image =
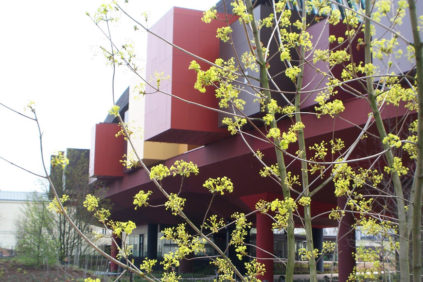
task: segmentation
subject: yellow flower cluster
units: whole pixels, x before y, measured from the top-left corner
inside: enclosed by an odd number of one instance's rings
[[[166,210],[170,209],[173,215],[176,215],[183,210],[185,203],[186,199],[178,196],[177,194],[172,193],[169,195],[169,199],[165,203]]]
[[[323,244],[322,249],[322,253],[333,253],[335,251],[336,247],[336,243],[334,242],[328,241],[324,241]]]
[[[177,160],[170,168],[170,173],[174,176],[179,175],[185,177],[190,177],[191,174],[198,175],[199,171],[198,166],[191,161],[187,162],[183,160]]]
[[[369,217],[368,218],[363,217],[356,223],[360,226],[360,230],[365,234],[368,235],[379,235],[383,228],[376,219]]]
[[[301,185],[301,183],[299,181],[299,176],[297,175],[292,175],[292,172],[290,171],[288,171],[286,175],[285,182],[286,185],[290,188],[291,188],[295,185]]]
[[[198,166],[192,162],[187,162],[183,160],[177,160],[170,168],[170,169],[166,166],[162,164],[157,165],[152,167],[150,173],[150,179],[162,180],[166,177],[170,176],[171,174],[174,176],[179,175],[183,177],[190,177],[191,174],[197,175],[199,172]]]
[[[131,128],[130,130],[129,124],[125,123],[119,123],[120,130],[115,134],[115,137],[118,138],[119,136],[123,136],[124,140],[126,140],[127,142],[129,136],[133,135],[134,132]],[[126,156],[125,154],[124,157]]]
[[[281,49],[280,52],[280,59],[283,63],[283,61],[287,61],[291,60],[291,56],[290,51],[289,49]]]
[[[356,249],[355,257],[356,261],[367,262],[369,263],[365,264],[365,269],[358,271],[355,267],[353,272],[350,276],[348,281],[358,281],[356,280],[365,281],[375,281],[379,280],[379,275],[383,269],[382,264],[380,260],[380,254],[377,250],[360,246]],[[349,280],[353,278],[355,280]]]
[[[311,159],[316,160],[324,160],[327,154],[327,144],[324,140],[320,142],[322,143],[316,143],[309,147],[309,150],[314,151],[315,153],[313,158]]]
[[[132,157],[128,156],[125,154],[124,154],[119,162],[121,163],[124,168],[128,169],[137,168],[141,166],[141,162]],[[124,137],[125,140],[128,140],[126,139],[128,138]]]
[[[390,12],[391,10],[391,1],[389,0],[380,0],[375,3],[375,6],[380,13],[386,16],[386,14]]]
[[[276,212],[274,219],[277,221],[272,224],[272,225],[274,229],[282,229],[287,227],[288,225],[288,221],[293,211],[297,208],[297,204],[293,198],[288,198],[284,200],[274,199],[270,204],[270,210]]]
[[[152,193],[153,192],[149,190],[147,193],[143,190],[141,190],[134,196],[133,205],[135,206],[135,210],[138,210],[136,209],[143,206],[147,207],[149,205],[148,203],[149,197]]]
[[[109,210],[104,208],[98,208],[99,206],[99,198],[93,195],[89,194],[87,194],[85,199],[83,203],[83,206],[90,212],[94,212],[95,210],[94,217],[100,222],[106,224],[107,221],[111,214]]]
[[[279,21],[279,25],[281,28],[284,27],[288,27],[291,23],[291,17],[292,13],[290,9],[285,9],[285,5],[284,7],[281,7],[281,6],[286,4],[282,1],[275,4],[275,7],[277,11],[281,13]],[[278,10],[279,8],[279,11]]]
[[[254,54],[249,51],[245,51],[241,56],[241,60],[244,65],[244,67],[253,71],[254,72],[258,72],[259,70],[258,66],[256,62],[256,58]]]
[[[201,19],[204,23],[209,23],[213,20],[216,19],[217,15],[217,10],[214,8],[212,8],[208,10],[203,12],[203,15]]]
[[[234,281],[233,277],[234,275],[234,273],[227,259],[220,258],[216,258],[215,260],[210,261],[210,264],[212,264],[216,266],[217,267],[218,279],[217,281]]]
[[[217,29],[217,32],[216,37],[225,42],[229,41],[230,37],[229,36],[230,33],[232,33],[232,30],[230,26],[224,26],[226,27],[221,27]]]
[[[56,198],[54,198],[49,204],[47,208],[48,208],[49,211],[58,213],[59,214],[63,214],[63,212],[61,208],[60,209],[60,205]],[[62,205],[67,201],[69,200],[69,195],[65,194],[64,193],[60,199],[60,203],[61,201]],[[64,208],[65,210],[67,209],[65,208]]]
[[[279,139],[281,134],[280,129],[276,127],[272,127],[274,128],[270,128],[267,135],[266,136],[267,138],[271,138],[275,140],[275,141]]]
[[[176,274],[176,272],[172,271],[170,272],[164,272],[162,276],[161,281],[166,282],[174,282],[181,281],[182,277],[181,276]]]
[[[207,189],[212,193],[220,193],[220,195],[224,195],[225,191],[229,193],[233,193],[233,184],[231,180],[227,177],[226,176],[222,177],[212,178],[207,179],[203,185],[203,187]]]
[[[98,207],[99,203],[99,199],[93,195],[89,194],[87,194],[84,203],[83,201],[83,206],[90,212],[94,211]]]
[[[315,100],[320,105],[315,107],[315,111],[321,112],[316,115],[319,117],[322,115],[329,115],[332,117],[343,112],[345,109],[345,107],[342,101],[338,99],[336,99],[330,102],[328,102],[325,100],[320,100],[321,96],[317,96]]]
[[[337,220],[337,221],[341,220],[341,218],[345,215],[345,211],[340,209],[338,206],[336,209],[332,209],[328,217],[329,217],[329,219]]]
[[[260,23],[259,27],[260,29],[264,27],[270,28],[273,27],[274,22],[273,24],[274,17],[273,13],[270,13],[267,17],[261,20]]]
[[[343,23],[351,27],[352,27],[352,29],[348,29],[345,33],[347,34],[345,35],[351,36],[356,32],[355,28],[357,28],[360,23],[360,19],[356,12],[354,11],[349,10],[345,10],[345,17],[343,21]]]
[[[301,71],[301,69],[297,66],[293,66],[288,68],[285,70],[285,75],[289,78],[294,82],[295,82],[298,75]]]
[[[63,168],[65,168],[69,163],[69,159],[63,154],[65,153],[60,151],[53,155],[52,155],[51,159],[51,163],[52,167],[60,166]]]
[[[331,9],[330,17],[329,18],[328,22],[332,25],[336,25],[340,22],[341,16],[341,11],[340,13],[339,9]]]
[[[375,92],[378,94],[377,99],[378,103],[385,102],[392,105],[399,106],[401,102],[405,102],[405,107],[411,110],[417,110],[417,95],[413,88],[405,88],[398,84],[393,84],[388,90],[383,92],[377,91]]]
[[[318,257],[319,253],[318,249],[310,250],[310,251],[305,248],[300,248],[298,251],[298,252],[300,256],[301,260],[305,261],[309,261],[310,259],[314,259]]]
[[[107,221],[111,214],[109,210],[104,208],[100,208],[102,209],[98,209],[94,214],[95,218],[97,218],[100,222],[105,223]]]
[[[218,219],[217,215],[213,215],[208,218],[207,222],[205,222],[203,226],[208,229],[213,233],[217,233],[219,230],[219,229],[224,227],[225,225],[223,218]]]
[[[370,198],[366,199],[363,195],[356,192],[354,192],[352,198],[348,200],[347,204],[350,206],[352,211],[356,210],[358,213],[363,214],[368,213],[372,211],[373,198]]]
[[[197,72],[197,79],[193,87],[202,93],[206,93],[206,86],[216,86],[215,95],[219,100],[219,108],[228,108],[230,103],[238,109],[243,110],[244,109],[245,101],[239,98],[239,89],[232,84],[238,77],[236,73],[237,68],[233,57],[226,61],[220,58],[219,58],[214,61],[217,66],[212,66],[206,71],[201,70],[200,65],[195,61],[191,61],[189,68]]]
[[[119,115],[120,107],[117,105],[113,105],[111,109],[109,110],[109,114],[116,117]]]
[[[230,244],[234,246],[235,246],[235,250],[237,254],[238,259],[241,260],[243,256],[247,255],[247,249],[245,245],[245,239],[248,234],[247,230],[252,226],[252,223],[248,221],[244,213],[236,212],[232,215],[232,217],[235,221],[235,228],[232,233],[231,236]]]
[[[409,155],[411,159],[417,159],[417,145],[416,147],[417,141],[417,137],[416,133],[418,132],[417,127],[417,119],[410,124],[409,130],[412,134],[411,135],[407,137],[407,141],[408,142],[404,143],[403,148]]]
[[[352,188],[361,188],[365,183],[369,183],[375,187],[382,181],[383,175],[376,170],[361,168],[355,171],[346,163],[339,163],[334,165],[333,173],[334,175],[333,180],[335,188],[335,196],[339,197],[347,194],[351,194]]]
[[[101,279],[99,278],[94,278],[96,279],[89,277],[87,278],[86,279],[85,277],[84,282],[101,282]]]
[[[339,164],[335,164],[334,168],[334,172],[335,171],[333,180],[335,187],[335,196],[339,197],[349,193],[350,190],[353,177],[355,174],[351,167],[347,164],[346,163],[343,163]]]
[[[330,141],[331,149],[331,153],[334,154],[337,152],[338,152],[345,148],[345,145],[343,140],[339,138],[334,139],[336,140],[331,139]]]
[[[116,221],[110,222],[110,226],[113,230],[113,233],[119,236],[124,232],[128,235],[132,233],[132,232],[136,227],[135,223],[129,220],[130,221],[124,222]]]
[[[390,133],[383,139],[383,144],[386,144],[392,147],[400,148],[402,143],[401,142],[400,138],[397,135]]]
[[[231,118],[229,117],[225,117],[222,122],[224,124],[228,126],[227,128],[228,130],[231,134],[232,135],[236,134],[240,128],[247,123],[247,120],[245,118],[241,118],[234,116],[236,117]]]
[[[163,231],[163,235],[161,239],[171,240],[176,243],[178,247],[175,251],[165,254],[164,259],[161,263],[164,267],[165,270],[169,269],[173,267],[178,267],[182,259],[191,254],[196,254],[205,252],[205,239],[201,238],[197,236],[192,236],[186,231],[185,224],[180,224],[176,227],[166,228]]]
[[[374,56],[375,57],[381,60],[382,60],[384,56],[388,56],[391,55],[399,44],[398,40],[396,38],[392,38],[388,40],[384,38],[380,38],[382,39],[376,39],[371,42],[371,50]],[[396,53],[398,56],[402,55],[402,49],[398,54],[398,50]]]
[[[161,180],[170,175],[170,171],[169,168],[162,164],[158,164],[160,165],[153,166],[151,169],[150,174],[150,179],[155,179],[160,181]]]
[[[238,16],[240,17],[240,21],[247,23],[251,22],[253,19],[252,15],[247,12],[247,10],[246,5],[245,5],[243,0],[237,0],[230,3],[233,8],[233,13]]]
[[[301,197],[298,202],[301,206],[309,206],[311,203],[311,198],[309,197]]]
[[[390,173],[396,172],[399,176],[402,176],[407,174],[408,172],[408,168],[403,165],[401,158],[397,157],[394,157],[394,162],[392,167],[385,166],[384,169],[385,172]]]
[[[266,271],[265,266],[264,264],[260,263],[255,259],[254,259],[249,262],[247,262],[245,263],[246,275],[247,281],[256,282],[262,281],[257,278],[258,276],[262,276],[264,275]]]
[[[145,258],[140,266],[140,270],[142,270],[146,272],[147,273],[151,273],[153,270],[154,265],[158,262],[157,261],[156,259],[151,259]]]
[[[273,175],[279,176],[279,169],[277,164],[272,164],[272,165],[264,167],[263,168],[259,173],[261,177],[267,177]]]
[[[297,133],[298,131],[303,129],[305,126],[302,122],[296,122],[289,128],[288,132],[284,132],[282,133],[282,137],[279,146],[280,144],[281,149],[284,150],[288,149],[289,144],[297,141]]]

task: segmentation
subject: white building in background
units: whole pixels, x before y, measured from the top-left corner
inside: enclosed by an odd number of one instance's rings
[[[45,193],[35,192],[27,192],[5,191],[0,191],[0,256],[7,255],[11,252],[8,252],[15,249],[16,243],[17,222],[20,218],[24,209],[26,204],[33,198],[44,198],[48,200]],[[33,195],[36,194],[36,197]]]

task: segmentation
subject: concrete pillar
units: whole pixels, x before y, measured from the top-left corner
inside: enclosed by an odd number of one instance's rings
[[[113,258],[117,259],[117,256],[119,252],[118,248],[118,244],[120,248],[121,243],[121,239],[117,236],[114,233],[112,236],[111,248],[111,252],[110,254]],[[113,272],[117,272],[118,270],[118,266],[116,263],[112,262],[110,262],[110,271]]]
[[[319,253],[321,253],[323,246],[323,228],[312,228],[312,234],[314,249],[318,249],[319,251]],[[319,272],[323,272],[324,270],[324,265],[323,256],[319,256],[316,260],[316,270]]]
[[[258,278],[263,281],[273,282],[273,259],[265,259],[273,257],[269,254],[273,254],[274,250],[274,240],[273,235],[272,222],[271,218],[264,214],[260,213],[256,213],[256,227],[257,231],[256,238],[256,244],[257,246],[256,251],[256,255],[258,262],[265,264],[266,272],[264,276]],[[264,252],[264,250],[268,252]]]
[[[353,214],[346,212],[339,225],[338,236],[338,243],[337,241],[338,249],[338,273],[339,277],[338,281],[343,282],[347,281],[348,277],[352,272],[354,267],[356,263],[353,255],[356,251],[355,244],[355,229],[351,226],[355,223]],[[345,197],[338,197],[338,206],[342,209],[345,207],[346,199]]]
[[[158,232],[158,224],[148,224],[147,239],[147,256],[149,259],[153,259],[157,258],[157,252]]]

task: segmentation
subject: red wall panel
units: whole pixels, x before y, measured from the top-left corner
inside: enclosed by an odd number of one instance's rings
[[[123,177],[123,167],[120,161],[125,151],[125,142],[122,136],[117,137],[115,136],[120,130],[119,124],[109,123],[96,124],[95,128],[93,146],[90,158],[90,176],[94,176],[100,178],[119,177]]]
[[[155,93],[146,96],[145,140],[167,142],[194,144],[202,145],[226,136],[226,130],[218,128],[218,116],[216,112],[199,107],[168,96],[162,93]],[[170,93],[182,98],[210,107],[217,108],[217,101],[211,88],[207,93],[199,93],[193,88],[196,78],[196,72],[188,69],[190,62],[195,58],[167,44],[153,35],[149,35],[147,55],[147,78],[153,77],[155,72],[164,72],[165,76],[170,75],[169,79],[160,84],[160,90]],[[216,37],[216,29],[227,24],[225,20],[216,20],[209,24],[205,24],[201,20],[203,12],[199,11],[179,8],[174,8],[151,29],[173,43],[201,57],[213,62],[219,57],[219,41]],[[199,62],[203,69],[210,67],[205,63]],[[147,87],[147,93],[155,90],[151,87]],[[236,19],[231,15],[231,21]]]

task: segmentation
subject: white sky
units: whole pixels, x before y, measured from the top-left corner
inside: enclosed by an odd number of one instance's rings
[[[71,148],[89,148],[91,141],[91,131],[94,124],[103,121],[112,104],[111,95],[111,68],[107,65],[99,49],[100,45],[107,46],[107,42],[97,28],[85,14],[87,12],[93,13],[103,1],[95,0],[78,0],[70,1],[48,0],[31,0],[9,1],[3,0],[1,5],[0,16],[0,102],[22,112],[30,100],[35,102],[43,132],[46,161],[53,152]],[[36,128],[34,123],[8,111],[0,106],[0,156],[42,175],[39,141]],[[158,0],[152,1],[132,0],[131,14],[139,15],[146,11],[149,16],[149,24],[153,24],[173,6],[204,10],[215,4],[218,0]],[[43,190],[37,178],[12,166],[0,159],[0,191],[24,191]],[[131,39],[136,45],[138,57],[142,62],[145,40],[142,33],[133,33],[131,28],[121,23],[115,32],[124,40]],[[129,73],[119,69],[117,76],[116,93],[118,97],[133,79]]]

